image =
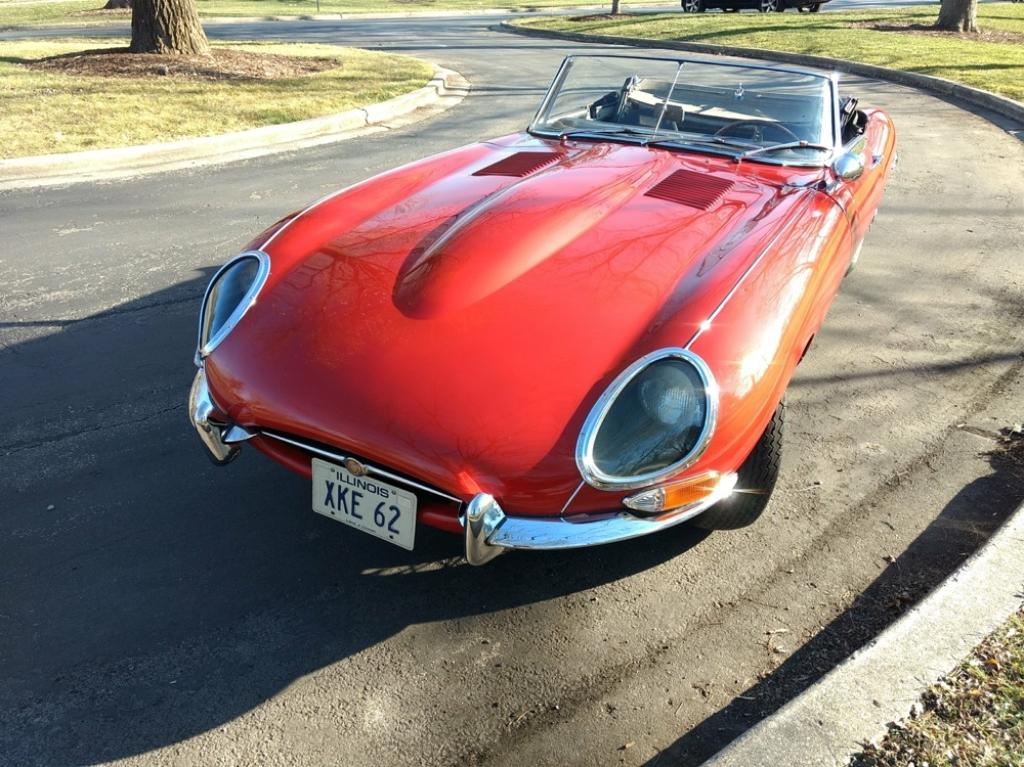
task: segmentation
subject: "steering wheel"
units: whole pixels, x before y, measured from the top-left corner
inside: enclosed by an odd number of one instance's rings
[[[738,126],[749,125],[755,127],[755,134],[753,138],[757,139],[756,133],[757,129],[766,127],[779,130],[794,141],[801,141],[800,137],[783,124],[754,118],[744,118],[727,124],[715,132],[713,136],[720,136],[727,133],[732,129]]]

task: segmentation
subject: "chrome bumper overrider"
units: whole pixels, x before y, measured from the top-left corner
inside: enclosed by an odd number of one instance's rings
[[[642,516],[623,510],[559,517],[527,517],[507,515],[491,495],[484,493],[477,494],[469,503],[462,518],[465,538],[465,556],[470,565],[482,565],[509,549],[553,550],[586,547],[626,540],[657,532],[690,519],[731,494],[736,482],[736,474],[724,474],[715,490],[700,502],[655,515]],[[204,370],[200,369],[194,379],[188,401],[190,420],[214,462],[222,466],[234,459],[240,451],[240,443],[256,436],[256,432],[212,418],[218,411],[211,397]],[[308,448],[305,444],[293,443]]]
[[[208,450],[211,458],[218,465],[226,464],[235,458],[239,451],[239,443],[256,435],[242,427],[211,420],[211,415],[217,412],[209,391],[204,370],[200,369],[195,376],[190,392],[188,401],[189,417],[201,440]]]
[[[641,516],[625,511],[619,511],[563,517],[515,517],[506,515],[492,496],[483,493],[476,495],[468,505],[464,520],[466,558],[470,565],[482,565],[509,549],[526,549],[545,550],[579,548],[626,540],[646,535],[676,525],[694,517],[731,494],[737,478],[734,473],[723,475],[716,489],[700,502],[651,516]]]

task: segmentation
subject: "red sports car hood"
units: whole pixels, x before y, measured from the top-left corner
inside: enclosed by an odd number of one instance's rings
[[[238,422],[289,432],[343,447],[467,497],[483,489],[520,513],[557,513],[579,480],[573,453],[582,420],[609,380],[642,353],[663,345],[685,345],[689,334],[715,308],[769,236],[784,224],[805,194],[758,178],[764,167],[629,145],[578,142],[567,145],[517,137],[476,145],[393,171],[344,191],[292,219],[262,247],[271,257],[271,274],[255,305],[206,363],[213,394]]]

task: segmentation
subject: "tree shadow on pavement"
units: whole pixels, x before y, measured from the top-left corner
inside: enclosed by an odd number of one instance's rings
[[[188,422],[183,402],[190,382],[197,304],[209,275],[92,317],[4,323],[7,332],[53,326],[57,332],[0,349],[6,407],[0,417],[4,470],[0,475],[0,563],[0,663],[5,681],[0,692],[0,754],[12,764],[86,764],[140,754],[212,730],[256,708],[302,676],[356,654],[413,625],[478,615],[544,601],[644,571],[700,544],[703,534],[682,527],[648,540],[582,552],[507,555],[481,570],[464,565],[459,538],[420,526],[415,551],[409,553],[311,513],[308,483],[250,449],[223,470],[209,464]]]
[[[699,764],[803,692],[854,652],[867,644],[977,551],[1020,504],[1024,480],[1024,456],[999,447],[985,454],[993,472],[964,487],[898,558],[890,558],[888,565],[873,583],[858,596],[853,604],[771,673],[692,729],[647,763],[647,767],[669,764]]]

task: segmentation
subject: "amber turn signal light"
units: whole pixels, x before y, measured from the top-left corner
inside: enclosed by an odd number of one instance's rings
[[[723,475],[718,472],[710,471],[696,476],[631,495],[622,501],[625,506],[636,511],[651,513],[658,513],[691,505],[707,500],[712,496],[726,497],[735,482],[735,474]]]

